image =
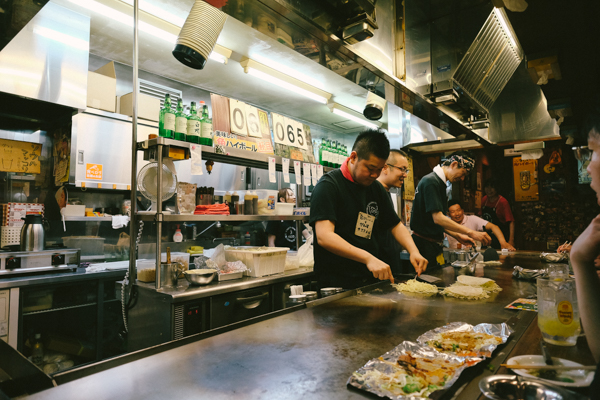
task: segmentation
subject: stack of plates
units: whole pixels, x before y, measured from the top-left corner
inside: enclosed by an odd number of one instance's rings
[[[177,40],[177,44],[186,46],[200,53],[204,58],[208,59],[211,52],[224,25],[226,18],[226,14],[202,0],[197,0],[191,10]]]

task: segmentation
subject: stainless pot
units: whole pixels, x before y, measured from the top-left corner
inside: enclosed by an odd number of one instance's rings
[[[21,251],[39,251],[44,250],[45,244],[45,234],[44,227],[42,223],[42,216],[39,214],[30,214],[24,218],[25,222],[21,230],[20,241]]]

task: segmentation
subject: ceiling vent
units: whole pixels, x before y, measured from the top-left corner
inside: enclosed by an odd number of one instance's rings
[[[165,95],[168,94],[170,95],[172,108],[176,108],[178,100],[183,99],[181,90],[178,90],[149,81],[141,79],[139,79],[139,92],[146,95],[160,99],[160,105],[162,109],[164,103]]]
[[[453,77],[454,82],[480,106],[488,112],[523,59],[523,51],[517,41],[516,36],[509,24],[506,14],[503,9],[494,8],[466,54],[460,63]]]

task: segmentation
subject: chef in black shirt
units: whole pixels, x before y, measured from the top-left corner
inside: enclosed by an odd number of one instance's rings
[[[450,155],[442,164],[435,167],[433,171],[421,179],[416,188],[411,220],[411,227],[413,231],[413,238],[421,253],[428,260],[430,268],[434,268],[444,264],[442,249],[442,242],[444,238],[444,232],[452,236],[462,243],[475,244],[475,240],[481,241],[483,245],[487,245],[492,241],[487,233],[474,231],[453,221],[447,216],[448,210],[448,204],[446,194],[446,185],[447,181],[454,183],[464,180],[475,164],[473,157],[465,151],[458,151]]]
[[[404,151],[400,150],[392,149],[379,177],[377,179],[388,193],[391,201],[391,195],[389,191],[391,187],[400,188],[403,186],[404,180],[408,175],[409,171],[408,156]],[[380,240],[385,241],[385,246],[382,246],[382,250],[381,259],[390,265],[393,274],[398,274],[402,273],[402,263],[400,257],[402,248],[389,231],[386,231]]]
[[[393,283],[393,276],[389,265],[379,259],[382,245],[377,239],[385,230],[390,230],[395,238],[410,254],[410,261],[419,274],[426,269],[427,261],[422,257],[405,227],[398,216],[385,189],[377,180],[388,158],[389,152],[389,142],[384,132],[375,130],[366,130],[358,136],[353,146],[351,155],[344,162],[341,167],[324,175],[314,189],[311,198],[310,222],[314,231],[314,270],[321,287],[331,286],[347,288],[355,288],[388,279]]]

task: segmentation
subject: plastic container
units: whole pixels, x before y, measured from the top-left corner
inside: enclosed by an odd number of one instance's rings
[[[270,214],[274,214],[275,210],[275,205],[277,201],[277,196],[278,190],[257,190],[256,193],[258,197],[257,204],[258,202],[258,212],[257,214],[261,215]]]
[[[296,251],[289,251],[286,256],[285,269],[286,270],[298,269],[299,267],[299,259],[298,252]]]
[[[249,271],[245,271],[245,275],[253,277],[259,277],[281,273],[284,271],[287,252],[289,248],[282,247],[264,248],[254,247],[256,248],[239,248],[225,248],[225,253],[226,261],[242,261],[249,269]]]
[[[244,214],[247,215],[252,215],[253,213],[253,209],[252,194],[248,191],[244,196]]]
[[[293,212],[295,205],[294,203],[287,203],[277,202],[275,205],[275,214],[278,215],[293,215]]]
[[[81,256],[94,255],[104,255],[104,244],[105,238],[90,236],[71,236],[69,237],[64,237],[62,238],[64,245],[68,248],[79,248],[81,252]]]
[[[297,215],[308,216],[310,215],[310,207],[298,207],[293,210],[293,215]]]

